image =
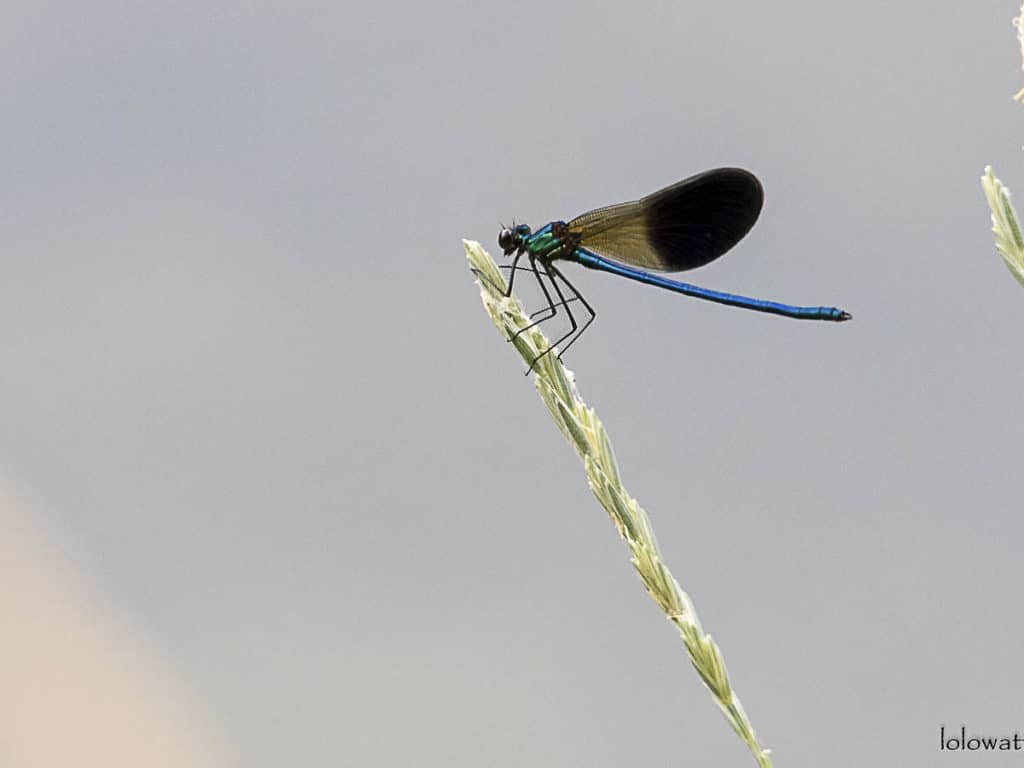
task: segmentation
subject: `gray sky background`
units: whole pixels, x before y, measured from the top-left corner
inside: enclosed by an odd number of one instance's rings
[[[993,736],[1024,731],[1021,590],[1024,293],[995,254],[979,177],[989,162],[1012,188],[1024,188],[1024,108],[1010,98],[1024,83],[1009,2],[896,2],[422,3],[100,2],[23,4],[9,8],[0,35],[3,275],[0,285],[0,459],[11,484],[24,489],[45,535],[197,703],[231,766],[301,766],[754,765],[687,664],[684,648],[643,591],[610,522],[591,497],[577,460],[483,312],[459,240],[475,237],[494,250],[498,220],[540,223],[645,194],[705,168],[737,164],[757,172],[767,191],[761,222],[730,255],[686,278],[705,286],[793,303],[839,305],[856,316],[846,325],[802,323],[707,304],[584,270],[571,270],[600,316],[566,359],[612,436],[626,484],[651,513],[664,554],[719,644],[754,726],[781,766],[936,764],[938,749],[940,724]],[[1020,755],[986,755],[985,766],[1017,765]]]

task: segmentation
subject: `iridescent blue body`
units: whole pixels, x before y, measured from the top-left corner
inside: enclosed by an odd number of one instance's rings
[[[702,266],[724,254],[746,235],[758,218],[764,198],[760,182],[746,170],[722,168],[704,172],[633,202],[618,204],[585,213],[568,222],[552,221],[534,233],[526,224],[501,229],[498,243],[507,257],[514,254],[508,288],[510,296],[519,258],[525,255],[548,304],[537,324],[555,316],[563,306],[573,328],[554,345],[574,335],[562,352],[572,344],[594,319],[595,312],[555,264],[559,261],[567,261],[703,300],[797,319],[844,322],[852,315],[835,307],[810,307],[796,306],[716,291],[662,277],[647,270],[678,272]],[[568,304],[578,300],[591,315],[580,328]],[[545,282],[545,277],[559,300],[556,304]],[[568,299],[562,289],[562,284],[572,293]]]
[[[669,279],[606,259],[580,245],[570,248],[568,243],[553,234],[551,229],[566,227],[565,222],[552,222],[525,238],[523,245],[527,254],[545,263],[555,259],[576,262],[586,267],[614,274],[644,283],[717,303],[745,308],[800,319],[807,319],[841,321],[851,319],[849,314],[835,307],[802,307],[721,292]]]

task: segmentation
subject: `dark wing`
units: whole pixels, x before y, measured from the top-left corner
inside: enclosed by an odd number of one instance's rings
[[[627,264],[659,271],[677,272],[703,266],[724,254],[745,236],[756,222],[763,204],[763,189],[754,174],[738,168],[720,168],[698,174],[636,201],[610,206],[585,213],[568,223],[569,231],[579,236],[581,246],[598,254]]]

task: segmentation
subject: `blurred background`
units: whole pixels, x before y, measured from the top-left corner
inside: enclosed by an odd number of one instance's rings
[[[494,333],[465,264],[462,237],[495,249],[499,221],[543,222],[640,196],[708,167],[738,164],[759,174],[767,196],[759,226],[727,257],[685,278],[703,286],[799,304],[839,305],[855,315],[847,325],[803,323],[703,303],[569,265],[569,275],[598,310],[598,320],[565,360],[611,434],[626,485],[650,512],[666,558],[722,649],[738,694],[777,766],[935,763],[941,726],[992,736],[1021,730],[1022,440],[1024,436],[1024,293],[995,254],[980,176],[990,162],[1011,189],[1024,189],[1024,107],[1011,99],[1024,83],[1011,3],[811,2],[415,3],[115,2],[16,4],[0,32],[2,279],[0,283],[0,679],[0,764],[281,766],[754,765],[689,666],[683,645],[641,588],[612,525],[591,496],[576,457],[552,425],[516,354]],[[986,756],[986,766],[1017,764],[1007,754]]]

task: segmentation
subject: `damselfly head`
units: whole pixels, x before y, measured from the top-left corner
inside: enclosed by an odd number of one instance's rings
[[[522,246],[524,239],[530,235],[531,231],[530,227],[524,224],[516,225],[514,223],[512,228],[502,228],[498,237],[498,243],[505,256],[509,256],[516,251]]]

